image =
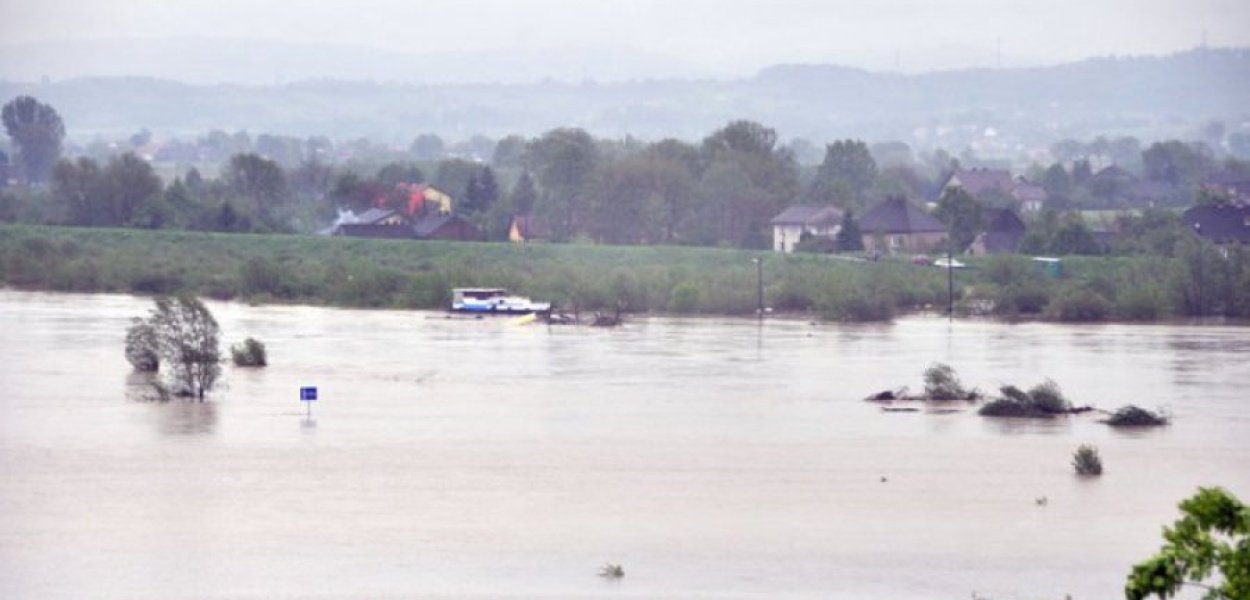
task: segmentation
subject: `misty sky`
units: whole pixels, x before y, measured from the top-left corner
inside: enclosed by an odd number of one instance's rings
[[[682,61],[716,73],[746,73],[774,63],[825,62],[880,69],[900,67],[904,70],[988,66],[995,64],[997,39],[1001,39],[1004,66],[1062,62],[1096,55],[1166,53],[1198,46],[1205,32],[1210,46],[1250,46],[1250,0],[881,0],[161,0],[0,0],[0,39],[6,44],[71,39],[197,36],[347,44],[418,53],[609,46],[634,49]]]

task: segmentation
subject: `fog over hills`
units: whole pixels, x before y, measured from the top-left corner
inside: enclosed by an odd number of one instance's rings
[[[401,52],[351,44],[304,43],[240,38],[183,37],[179,38],[56,41],[0,46],[0,79],[19,81],[60,80],[87,77],[144,77],[200,84],[274,85],[313,79],[326,79],[431,84],[456,83],[524,83],[546,80],[577,82],[591,79],[602,82],[649,78],[707,77],[718,73],[665,57],[622,46],[603,44],[556,50],[540,48],[528,49]]]
[[[903,140],[916,146],[958,148],[970,138],[991,132],[1019,145],[1043,144],[1066,137],[1083,138],[1099,135],[1135,135],[1145,140],[1191,134],[1213,119],[1223,121],[1231,131],[1250,126],[1250,49],[1197,49],[1163,57],[1106,57],[1047,67],[960,70],[913,74],[871,71],[828,65],[779,65],[747,78],[725,79],[682,77],[631,79],[624,74],[651,69],[640,62],[596,66],[597,73],[619,72],[620,80],[493,83],[411,83],[389,78],[386,73],[402,68],[416,74],[429,65],[403,62],[403,55],[379,54],[307,55],[293,52],[288,63],[281,52],[264,59],[273,65],[313,61],[324,77],[272,83],[232,84],[207,83],[223,65],[187,67],[188,76],[160,78],[102,77],[49,80],[12,76],[0,85],[0,98],[29,93],[58,107],[74,140],[126,135],[146,127],[159,136],[194,135],[212,129],[349,139],[362,136],[405,144],[418,134],[432,132],[454,140],[480,134],[496,137],[511,134],[533,135],[555,127],[578,126],[601,136],[673,137],[697,139],[734,119],[752,119],[778,129],[784,138],[805,137],[817,142],[848,137]],[[0,72],[13,73],[15,57],[6,51]]]

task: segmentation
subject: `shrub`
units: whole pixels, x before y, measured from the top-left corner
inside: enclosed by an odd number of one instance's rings
[[[1099,453],[1096,447],[1083,444],[1078,448],[1073,457],[1073,465],[1077,474],[1085,476],[1100,476],[1103,471],[1102,464]]]
[[[232,361],[235,366],[244,367],[262,367],[267,365],[267,356],[266,349],[263,343],[259,341],[249,337],[240,345],[231,346],[231,351]]]
[[[1052,380],[1048,379],[1043,383],[1033,387],[1028,393],[1032,406],[1043,412],[1055,414],[1066,412],[1071,409],[1071,405],[1064,396],[1057,383]]]
[[[1088,322],[1104,320],[1111,312],[1111,302],[1094,290],[1079,288],[1066,288],[1053,298],[1048,306],[1046,311],[1051,317],[1061,321],[1074,322]]]
[[[1001,397],[984,405],[977,413],[983,416],[1003,417],[1046,418],[1069,411],[1071,407],[1055,382],[1048,380],[1026,392],[1013,385],[1005,385],[1000,388]]]
[[[968,399],[970,394],[962,385],[951,366],[940,363],[935,363],[925,370],[924,374],[926,398],[934,400],[959,400]]]
[[[1000,398],[991,401],[981,407],[978,412],[979,415],[993,417],[1022,417],[1027,418],[1046,417],[1051,416],[1034,409],[1031,405],[1025,402],[1020,402],[1006,398]]]
[[[1114,412],[1111,417],[1103,421],[1109,425],[1119,427],[1143,427],[1168,425],[1169,420],[1165,415],[1147,410],[1134,405],[1127,405]]]
[[[694,284],[690,282],[683,282],[673,287],[669,297],[668,307],[670,311],[677,313],[690,313],[698,310],[700,293],[699,288]]]

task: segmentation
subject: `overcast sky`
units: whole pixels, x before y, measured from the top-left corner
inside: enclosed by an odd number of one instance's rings
[[[95,0],[0,0],[0,39],[6,44],[72,39],[160,38],[181,36],[238,37],[295,42],[343,43],[416,53],[599,46],[625,47],[679,60],[719,74],[745,73],[776,63],[821,62],[888,70],[896,65],[906,71],[995,65],[1000,38],[1004,66],[1052,63],[1110,54],[1157,54],[1197,47],[1205,35],[1211,46],[1250,46],[1250,0],[899,0]]]

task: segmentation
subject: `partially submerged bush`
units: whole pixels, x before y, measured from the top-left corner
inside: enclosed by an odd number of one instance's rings
[[[235,366],[246,367],[262,367],[267,365],[267,358],[266,349],[263,343],[259,341],[249,337],[240,345],[231,346],[232,361]]]
[[[1057,383],[1052,380],[1048,379],[1046,381],[1032,388],[1028,394],[1032,405],[1043,412],[1055,414],[1066,412],[1071,409],[1071,405],[1064,396]]]
[[[1168,424],[1168,418],[1164,414],[1155,412],[1132,405],[1127,405],[1114,412],[1111,417],[1103,421],[1108,425],[1120,427],[1138,427],[1161,426]]]
[[[150,323],[144,319],[134,318],[131,325],[127,331],[125,343],[125,357],[136,371],[153,372],[160,370],[159,346],[155,331]]]
[[[1051,416],[1034,409],[1028,402],[1021,402],[1006,398],[1000,398],[991,401],[980,408],[978,412],[981,416],[1000,417],[1025,417],[1029,418],[1044,417]]]
[[[1099,453],[1096,447],[1082,444],[1075,453],[1073,459],[1073,465],[1077,474],[1085,476],[1101,476],[1103,469]]]
[[[1013,385],[1005,385],[1000,388],[1001,397],[982,406],[978,413],[983,416],[1002,417],[1044,418],[1073,411],[1071,405],[1063,395],[1057,384],[1050,379],[1026,392]]]
[[[967,390],[959,380],[953,368],[943,363],[935,363],[924,371],[925,389],[925,399],[934,400],[969,400],[977,398],[975,390]]]

